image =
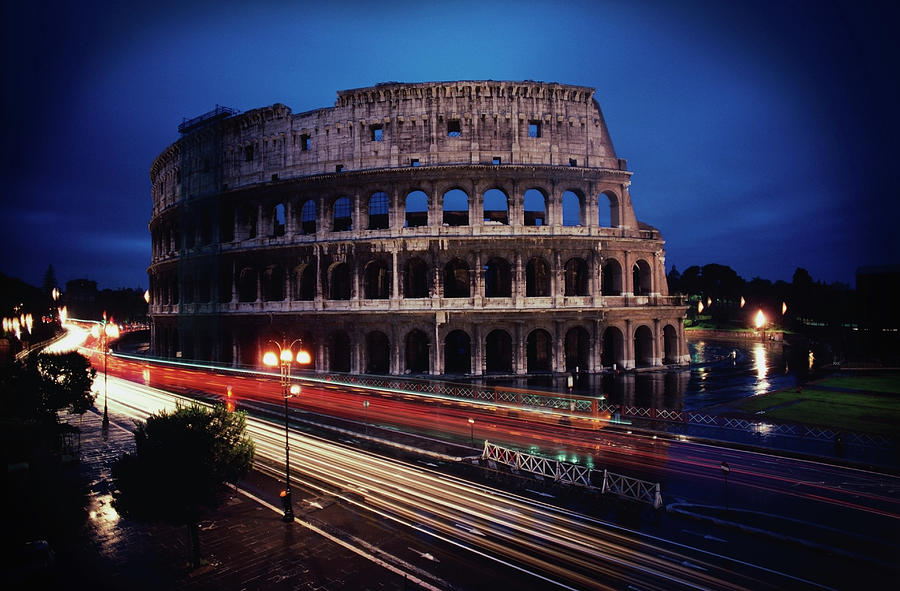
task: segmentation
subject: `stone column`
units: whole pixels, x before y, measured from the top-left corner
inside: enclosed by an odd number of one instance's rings
[[[482,344],[482,337],[480,324],[477,322],[472,323],[472,331],[473,335],[472,340],[472,356],[473,360],[472,365],[472,373],[475,375],[482,375],[485,361],[484,356],[484,352]]]
[[[623,361],[624,369],[633,369],[635,366],[634,338],[631,319],[626,319],[625,324],[625,333],[623,336]]]

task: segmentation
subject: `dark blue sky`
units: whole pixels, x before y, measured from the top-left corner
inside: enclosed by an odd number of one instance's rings
[[[105,287],[146,287],[149,259],[150,163],[177,136],[177,124],[221,104],[244,111],[282,101],[296,112],[333,105],[337,91],[389,81],[409,82],[458,79],[541,80],[595,87],[617,152],[634,172],[632,194],[638,219],[660,228],[667,243],[668,268],[715,262],[731,266],[744,278],[790,279],[796,267],[805,267],[816,280],[853,282],[857,266],[900,263],[898,231],[898,68],[897,15],[869,2],[504,2],[161,2],[136,7],[95,2],[31,3],[3,1],[3,122],[0,211],[4,225],[0,271],[38,285],[48,265],[53,264],[60,282],[85,276]]]

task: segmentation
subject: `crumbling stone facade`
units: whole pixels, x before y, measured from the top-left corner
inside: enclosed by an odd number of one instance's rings
[[[688,363],[681,299],[667,294],[663,242],[659,231],[636,220],[628,189],[632,173],[616,154],[592,88],[537,82],[462,81],[412,84],[390,83],[340,92],[334,106],[296,114],[281,103],[239,114],[220,108],[179,126],[182,136],[154,160],[152,172],[151,351],[157,355],[256,366],[269,339],[302,338],[319,371],[405,374],[510,374],[586,372]]]

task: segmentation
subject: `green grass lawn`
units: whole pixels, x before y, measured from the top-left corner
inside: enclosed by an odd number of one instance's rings
[[[828,378],[814,383],[817,385],[853,389],[868,392],[881,393],[900,394],[900,375],[884,375],[884,376],[836,377]]]
[[[900,438],[900,397],[885,394],[860,392],[838,392],[814,389],[817,384],[809,384],[799,393],[795,388],[752,397],[744,400],[738,405],[742,410],[752,413],[762,412],[761,417],[819,426],[834,430],[870,433]],[[821,385],[863,389],[861,381],[875,378],[847,378],[851,382],[832,383],[832,380],[842,380],[846,378],[832,378],[821,381]],[[876,386],[889,387],[877,381],[871,383]],[[873,392],[881,392],[869,386],[865,389]]]

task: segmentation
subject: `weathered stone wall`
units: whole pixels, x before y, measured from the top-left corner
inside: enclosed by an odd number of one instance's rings
[[[151,169],[153,193],[151,284],[154,353],[254,365],[266,340],[287,331],[314,345],[317,370],[411,373],[526,373],[600,370],[615,363],[620,368],[686,363],[682,301],[667,295],[663,243],[659,230],[637,222],[628,191],[631,174],[615,154],[592,89],[555,84],[486,81],[387,85],[340,92],[335,106],[295,115],[282,104],[201,122],[158,156]],[[465,206],[457,212],[447,199],[464,196]]]

